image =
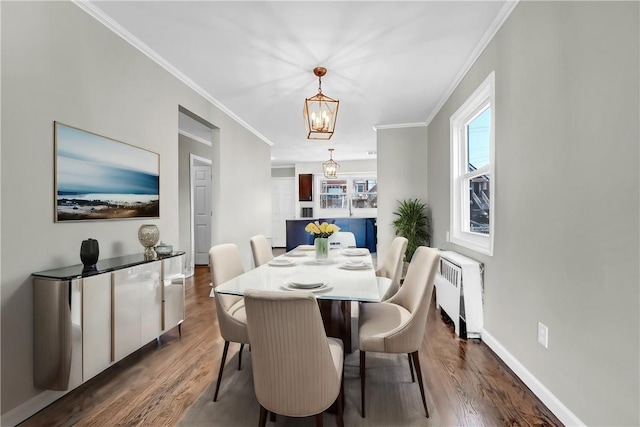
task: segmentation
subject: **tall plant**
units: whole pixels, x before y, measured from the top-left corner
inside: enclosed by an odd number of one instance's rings
[[[393,222],[394,231],[397,236],[407,237],[408,241],[405,257],[405,262],[410,262],[416,249],[422,245],[429,245],[431,237],[430,232],[430,220],[427,214],[427,205],[418,199],[407,199],[402,201],[398,201],[398,209],[392,213],[398,217]]]

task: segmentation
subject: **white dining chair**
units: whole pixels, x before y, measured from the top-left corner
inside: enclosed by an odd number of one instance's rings
[[[273,255],[272,248],[267,238],[263,235],[256,235],[250,238],[250,244],[252,252],[255,267],[258,267],[262,265],[267,263],[273,259]]]
[[[238,370],[241,369],[242,352],[245,344],[249,343],[246,321],[246,316],[244,304],[244,299],[240,296],[222,294],[216,293],[216,287],[223,283],[244,273],[239,250],[235,244],[221,244],[212,247],[209,251],[209,265],[211,273],[211,284],[214,290],[216,309],[220,334],[225,341],[213,402],[217,400],[219,389],[230,342],[237,342],[241,344],[238,356]]]
[[[328,241],[330,248],[335,247],[343,248],[356,247],[356,241],[354,233],[350,232],[346,232],[338,231],[329,236]]]
[[[251,341],[254,388],[256,397],[260,405],[260,417],[259,426],[265,427],[268,412],[293,417],[303,417],[316,416],[316,426],[322,426],[322,413],[335,402],[337,407],[337,425],[343,427],[343,345],[341,340],[327,337],[315,295],[310,292],[289,292],[246,290],[245,300],[249,337]]]
[[[388,300],[392,296],[399,290],[403,264],[403,260],[409,240],[404,237],[399,236],[394,238],[386,255],[376,271],[376,275],[378,279],[379,288],[381,289],[382,301]]]
[[[436,249],[421,246],[416,250],[409,266],[405,280],[397,293],[386,302],[360,304],[359,333],[361,392],[362,417],[365,418],[365,365],[367,352],[374,352],[408,354],[415,368],[426,416],[429,417],[419,359],[418,351],[424,339],[428,312],[432,297],[435,273],[440,256]]]

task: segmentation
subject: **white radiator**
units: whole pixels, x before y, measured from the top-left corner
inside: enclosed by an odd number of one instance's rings
[[[481,334],[483,327],[483,264],[453,251],[440,251],[441,258],[435,281],[436,291],[436,304],[450,317],[454,324],[456,334],[463,338],[476,338],[481,339]]]

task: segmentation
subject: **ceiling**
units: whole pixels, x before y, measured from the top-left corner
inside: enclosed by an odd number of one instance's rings
[[[93,1],[82,6],[235,118],[272,146],[272,165],[290,165],[302,161],[324,161],[329,157],[327,148],[335,148],[334,159],[338,161],[375,158],[376,136],[374,128],[426,123],[432,117],[508,12],[511,1],[475,1],[312,1]],[[323,94],[340,101],[335,133],[329,141],[307,140],[302,115],[304,98],[317,94],[318,82],[312,71],[317,66],[324,66],[329,71],[322,81]]]

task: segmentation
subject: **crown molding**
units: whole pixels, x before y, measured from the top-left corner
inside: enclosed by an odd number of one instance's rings
[[[77,6],[99,22],[119,36],[159,65],[186,85],[252,133],[267,144],[273,147],[274,143],[260,133],[221,103],[209,93],[179,70],[134,35],[128,31],[100,9],[88,0],[70,0]]]
[[[482,38],[471,53],[457,75],[452,81],[447,90],[436,106],[426,120],[428,126],[455,90],[474,64],[478,58],[488,45],[519,2],[519,0],[507,0],[492,23],[487,30]]]
[[[426,127],[428,124],[425,122],[417,122],[415,123],[394,124],[380,125],[375,125],[373,126],[373,130],[375,131],[387,129],[410,128],[421,127]]]

